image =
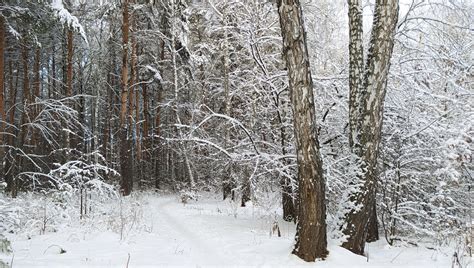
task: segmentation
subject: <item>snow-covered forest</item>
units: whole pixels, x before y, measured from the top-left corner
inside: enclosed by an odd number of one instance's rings
[[[239,266],[262,267],[469,267],[473,265],[473,226],[474,70],[474,0],[63,0],[0,0],[0,267],[230,267]]]

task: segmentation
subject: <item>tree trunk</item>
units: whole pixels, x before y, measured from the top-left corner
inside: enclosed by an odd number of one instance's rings
[[[36,99],[40,97],[40,84],[41,86],[40,77],[40,49],[38,46],[35,51],[34,67],[33,74],[34,72],[33,93],[33,97],[32,95],[33,102],[36,102]],[[38,130],[37,129],[33,129],[32,138],[32,143],[35,147],[35,150],[40,154],[39,150],[42,146],[38,146],[39,136]],[[36,104],[33,108],[33,112],[32,117],[34,121],[36,117],[39,113],[39,108]]]
[[[72,56],[73,58],[73,32],[70,28],[67,32],[67,71],[66,84],[65,82],[66,88],[66,96],[71,97],[73,93],[72,90],[73,67]]]
[[[136,139],[135,126],[136,122],[135,113],[135,99],[134,101],[136,87],[135,86],[136,81],[135,78],[135,59],[134,55],[135,51],[134,36],[132,33],[130,42],[130,59],[129,67],[130,69],[128,87],[128,110],[127,114],[128,122],[128,141],[130,145],[129,148],[129,154],[130,162],[129,164],[134,171],[140,171],[136,169]],[[139,179],[139,175],[134,173],[131,184],[136,184],[136,180]],[[129,15],[130,20],[129,25],[131,29],[133,26],[133,16]],[[129,0],[130,2],[133,0]]]
[[[15,125],[16,104],[17,94],[18,90],[17,89],[19,81],[19,76],[18,72],[16,72],[15,77],[15,82],[13,82],[13,66],[11,60],[9,62],[10,89],[9,96],[10,101],[9,102],[9,121],[11,132],[12,133],[16,132],[15,131],[11,126]],[[9,142],[10,145],[13,145],[14,141],[14,135],[10,135]],[[17,71],[16,68],[15,71]]]
[[[115,47],[112,43],[112,39],[110,39],[107,44],[108,50],[110,52],[109,65],[107,76],[107,100],[108,98],[106,109],[107,113],[105,117],[106,121],[105,126],[103,137],[102,154],[108,164],[113,162],[113,157],[111,153],[114,145],[112,141],[113,132],[113,115],[115,112],[115,104],[117,103],[116,99],[117,100],[115,92],[116,88],[115,69],[117,64],[115,58],[116,58]],[[114,25],[115,24],[111,23],[110,30],[111,36],[114,32]]]
[[[4,135],[2,132],[6,131],[6,120],[5,100],[4,95],[5,97],[4,74],[4,60],[5,38],[5,21],[4,17],[0,14],[0,127],[0,177],[4,177],[4,157],[5,159]]]
[[[55,52],[56,54],[55,47],[55,43],[54,45],[55,40],[53,39],[52,51],[51,55],[52,61],[51,59],[52,68],[51,72],[52,72],[50,76],[52,77],[52,92],[50,91],[51,96],[54,98],[57,96],[57,92],[56,81],[57,80],[56,73],[56,61]]]
[[[140,123],[139,125],[140,119],[140,93],[139,88],[140,87],[136,86],[135,91],[135,106],[134,104],[135,110],[135,124],[136,146],[136,153],[137,161],[140,162],[142,157],[141,146]],[[138,77],[137,54],[136,56],[137,45],[135,44],[134,62],[135,70],[134,74],[136,83],[138,83],[139,82]]]
[[[293,190],[289,176],[281,176],[280,183],[282,194],[283,220],[288,221],[292,221],[296,222],[297,218],[296,212],[295,201],[293,197]],[[285,156],[287,155],[286,148],[286,133],[283,118],[280,112],[280,106],[279,99],[277,96],[275,102],[277,106],[277,115],[279,120],[280,128],[280,139],[282,150],[282,155]],[[285,158],[283,161],[286,166],[290,165],[288,164],[289,160]],[[282,109],[286,109],[283,106]]]
[[[282,194],[283,219],[288,222],[297,220],[296,210],[293,198],[293,191],[291,185],[290,179],[286,177],[282,177],[280,182]]]
[[[37,47],[35,51],[35,57],[34,74],[35,76],[33,86],[33,94],[34,99],[39,98],[40,96],[40,88],[41,84],[40,77],[40,70],[41,56],[41,52],[39,47]]]
[[[341,246],[357,254],[363,254],[369,228],[370,219],[375,219],[375,194],[377,182],[376,165],[382,125],[383,104],[385,95],[387,78],[394,41],[394,36],[398,18],[398,0],[376,0],[373,26],[367,60],[363,85],[357,88],[356,94],[352,88],[350,93],[356,95],[352,98],[354,113],[350,114],[353,127],[351,135],[352,143],[352,151],[358,159],[357,163],[359,171],[356,180],[357,187],[349,197],[347,204],[352,204],[345,216],[345,222],[343,228],[343,234],[349,238]],[[357,71],[350,70],[354,81],[360,81],[354,77]],[[349,17],[353,16],[352,12],[357,9],[352,7],[349,11]],[[351,26],[351,31],[360,31]],[[351,37],[351,42],[356,42],[355,39]],[[358,50],[352,49],[350,53]],[[358,57],[353,55],[350,59]],[[357,23],[354,27],[359,27]]]
[[[162,165],[168,165],[169,161],[165,161],[165,152],[163,144],[161,143],[161,139],[160,135],[162,134],[161,129],[161,119],[162,113],[161,104],[163,100],[163,95],[164,87],[161,81],[158,81],[158,86],[156,100],[156,112],[154,120],[154,124],[151,137],[152,157],[152,162],[154,173],[155,183],[155,187],[159,189],[161,184],[164,177],[163,174],[165,169]],[[165,58],[165,42],[163,39],[160,44],[160,52],[159,56],[160,62],[163,62]],[[163,29],[166,25],[164,16],[163,17]],[[163,68],[159,68],[160,73],[163,73]]]
[[[138,59],[137,52],[138,48],[137,41],[135,35],[132,35],[131,68],[131,91],[134,96],[135,97],[130,99],[134,103],[130,106],[134,108],[134,109],[130,111],[131,116],[129,117],[133,118],[132,131],[134,139],[135,166],[137,169],[136,179],[138,180],[138,184],[141,185],[143,168],[141,166],[141,150],[140,127],[140,95],[138,83],[139,83],[138,66]],[[135,22],[136,18],[134,18],[132,27],[135,29],[137,24]]]
[[[15,68],[15,83],[14,78],[13,65],[11,60],[9,60],[9,104],[9,115],[8,113],[9,132],[7,132],[12,134],[17,133],[16,129],[11,126],[15,126],[16,97],[17,93],[17,88],[19,80],[19,74]],[[14,157],[10,156],[15,154],[10,153],[8,157],[5,154],[5,168],[4,166],[5,180],[8,187],[12,186],[13,178],[13,158]],[[7,140],[9,146],[13,147],[15,139],[15,135],[10,135]],[[11,190],[11,188],[7,188],[7,191]]]
[[[223,78],[224,98],[224,103],[223,111],[226,116],[230,116],[231,112],[231,101],[232,101],[230,89],[230,64],[229,60],[230,56],[229,49],[229,36],[228,31],[229,23],[227,17],[228,17],[227,10],[227,5],[225,5],[223,11],[223,18],[224,36],[222,41],[223,43],[223,54],[222,58],[223,70]],[[224,201],[230,194],[233,202],[235,198],[234,194],[234,188],[236,187],[232,172],[233,172],[233,163],[229,163],[227,167],[229,167],[224,169],[223,180],[223,197]],[[231,137],[229,128],[224,128],[224,147],[226,150],[229,145]]]
[[[16,147],[22,149],[24,148],[24,146],[28,129],[27,127],[28,115],[28,107],[31,102],[30,98],[29,71],[28,67],[29,63],[28,57],[29,51],[26,41],[22,46],[22,51],[21,55],[23,67],[23,76],[24,74],[23,83],[23,111],[21,116],[21,120],[19,134],[20,138],[16,140]],[[19,184],[15,177],[15,174],[12,175],[11,185],[8,185],[7,189],[11,191],[12,198],[17,196]],[[22,158],[19,154],[15,152],[15,161],[16,167],[23,167],[22,162]]]
[[[29,60],[28,58],[29,54],[29,50],[27,45],[26,42],[22,46],[22,53],[23,73],[24,77],[23,78],[23,109],[20,132],[21,130],[20,139],[20,146],[23,146],[25,140],[27,129],[27,125],[26,127],[27,120],[28,106],[31,102],[29,79],[29,70],[28,68],[29,64]]]
[[[247,202],[251,200],[251,184],[252,172],[251,168],[247,166],[243,166],[242,168],[244,169],[243,175],[242,186],[241,184],[242,189],[241,194],[241,207],[245,207]]]
[[[73,53],[73,33],[72,29],[67,29],[66,34],[66,70],[65,77],[63,74],[64,82],[64,93],[66,97],[71,97],[73,93],[72,92],[73,65],[72,61]],[[64,137],[65,141],[65,146],[67,149],[71,149],[71,136],[69,132],[67,132]],[[70,158],[70,150],[67,150],[66,160]],[[69,100],[68,104],[73,108],[73,102]]]
[[[149,155],[149,151],[148,151],[150,147],[149,144],[149,126],[150,116],[148,107],[149,97],[148,98],[147,83],[142,86],[143,109],[143,115],[144,119],[142,133],[143,140],[142,147],[142,161],[146,166],[150,159]],[[144,174],[149,175],[149,172]]]
[[[130,142],[127,136],[127,111],[129,90],[128,85],[128,53],[129,31],[129,21],[128,0],[124,0],[123,5],[123,17],[122,32],[123,36],[122,43],[123,54],[122,57],[121,94],[120,124],[119,134],[120,158],[120,165],[121,175],[120,188],[122,195],[126,196],[131,193],[133,185],[133,167],[131,161]]]
[[[376,209],[376,202],[372,202],[372,209],[371,216],[369,220],[368,231],[366,239],[366,242],[374,242],[378,240],[379,240],[378,223]],[[373,200],[375,201],[375,197]]]
[[[320,157],[317,133],[314,101],[313,96],[313,85],[311,75],[301,6],[299,0],[278,0],[278,8],[283,41],[283,52],[288,70],[290,94],[294,118],[294,127],[296,142],[298,170],[299,192],[299,209],[297,227],[296,243],[293,253],[306,261],[313,261],[317,258],[325,258],[327,253],[325,189],[325,183],[322,170],[322,161]]]
[[[363,9],[361,0],[348,0],[349,8],[349,122],[350,130],[349,141],[351,148],[352,148],[357,137],[352,136],[357,134],[356,127],[359,117],[359,111],[358,113],[361,88],[363,84],[364,73],[363,52],[363,19],[362,15]]]

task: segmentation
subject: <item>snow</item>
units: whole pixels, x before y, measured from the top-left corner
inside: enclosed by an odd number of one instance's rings
[[[9,33],[17,39],[17,40],[21,38],[21,34],[10,25],[9,24],[8,29]]]
[[[390,247],[382,240],[376,243],[368,244],[367,252],[369,258],[356,255],[338,246],[334,240],[329,241],[330,256],[325,260],[312,263],[306,263],[290,253],[294,242],[295,225],[282,221],[278,207],[272,208],[261,208],[249,202],[247,207],[243,208],[229,201],[223,201],[217,196],[206,194],[198,201],[193,201],[185,205],[181,203],[176,195],[146,193],[139,196],[123,198],[120,204],[123,213],[121,217],[94,216],[94,218],[70,222],[57,228],[56,232],[47,232],[43,235],[5,234],[11,240],[14,253],[14,267],[126,267],[128,261],[128,267],[154,267],[173,266],[196,267],[236,267],[240,266],[263,267],[443,267],[450,267],[452,251],[429,250],[424,247]],[[282,238],[269,234],[276,218],[281,230]],[[117,208],[117,200],[104,205],[112,210]],[[0,255],[0,260],[10,262],[13,255]],[[119,229],[122,219],[129,219],[128,224],[122,225],[122,240]],[[60,255],[61,248],[67,251]]]
[[[64,6],[62,0],[52,0],[51,7],[56,13],[56,15],[59,19],[61,23],[66,24],[70,27],[78,31],[86,43],[87,44],[88,44],[87,37],[85,31],[83,27],[79,22],[78,18],[72,15]]]
[[[154,73],[154,79],[160,82],[163,82],[162,75],[161,77],[160,71],[153,67],[149,65],[146,65],[145,68],[147,69],[153,73]]]

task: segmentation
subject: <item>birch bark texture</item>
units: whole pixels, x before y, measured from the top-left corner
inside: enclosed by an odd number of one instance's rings
[[[368,232],[370,220],[375,212],[374,206],[377,181],[376,169],[379,144],[380,145],[383,114],[383,107],[386,90],[386,86],[398,18],[399,5],[398,0],[376,0],[373,25],[365,68],[362,66],[363,58],[362,27],[362,5],[360,0],[349,0],[349,23],[350,43],[349,47],[350,69],[349,73],[350,93],[350,141],[352,152],[356,157],[357,177],[350,194],[345,202],[346,210],[344,223],[342,227],[343,233],[347,239],[341,246],[357,254],[363,254]]]
[[[293,253],[306,261],[314,261],[318,258],[325,258],[327,253],[325,190],[325,183],[322,170],[322,161],[320,156],[313,95],[313,85],[310,71],[310,67],[301,5],[299,0],[279,0],[277,4],[283,41],[283,53],[288,71],[290,95],[294,117],[293,121],[296,141],[298,172],[298,182],[299,186],[298,195],[299,201],[297,226],[296,243]]]

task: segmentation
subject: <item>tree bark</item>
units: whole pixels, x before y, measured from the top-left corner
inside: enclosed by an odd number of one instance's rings
[[[372,202],[372,215],[370,219],[369,220],[367,237],[366,238],[366,242],[374,242],[378,240],[379,240],[378,223],[375,198],[374,197],[374,202]]]
[[[283,219],[288,222],[297,220],[296,210],[293,198],[293,191],[291,185],[290,179],[286,177],[282,177],[280,182],[282,194]]]
[[[15,116],[16,108],[15,108],[18,90],[17,89],[19,81],[19,76],[18,72],[16,72],[15,77],[15,82],[13,82],[13,65],[11,60],[9,60],[9,73],[10,79],[9,83],[10,85],[9,100],[10,98],[9,105],[9,117],[10,129],[12,129],[12,134],[14,131],[11,126],[15,125]],[[14,140],[14,136],[12,135],[11,135],[9,140],[9,144],[12,145]],[[15,71],[17,71],[16,68]]]
[[[0,127],[0,177],[4,177],[4,162],[5,154],[4,139],[5,141],[4,135],[2,132],[6,131],[6,120],[5,100],[4,95],[5,97],[4,74],[4,60],[5,38],[5,18],[0,14]]]
[[[18,72],[13,73],[13,65],[11,59],[9,61],[9,104],[9,108],[8,121],[9,125],[8,129],[10,134],[13,134],[17,132],[13,126],[15,126],[15,114],[16,108],[17,88],[19,80],[19,76]],[[13,178],[13,170],[12,166],[13,162],[13,157],[5,155],[5,167],[4,165],[5,180],[8,187],[12,186]],[[8,145],[13,147],[15,139],[15,135],[10,135],[7,140]],[[7,191],[11,190],[11,188],[7,188]],[[14,75],[15,77],[15,83],[14,80]]]
[[[57,96],[57,91],[56,82],[57,78],[56,73],[56,59],[55,55],[56,51],[54,41],[55,43],[55,39],[53,39],[52,51],[51,55],[52,61],[51,59],[52,70],[51,68],[52,86],[52,92],[50,91],[51,96],[54,98]]]
[[[359,171],[356,180],[357,187],[349,197],[346,204],[352,204],[345,216],[345,220],[342,233],[349,238],[341,246],[357,254],[363,254],[371,219],[375,219],[375,194],[377,182],[376,165],[382,125],[383,113],[383,104],[386,91],[386,85],[391,55],[393,50],[394,38],[398,17],[398,0],[376,0],[375,11],[373,25],[364,78],[362,86],[358,87],[354,99],[355,100],[352,117],[353,127],[351,135],[352,141],[352,151],[357,158],[357,163]],[[350,9],[350,18],[355,9]],[[358,73],[351,69],[350,73]],[[357,50],[350,50],[351,54]]]
[[[163,166],[165,163],[167,166],[169,161],[164,161],[165,150],[160,136],[162,135],[161,128],[161,119],[162,113],[161,104],[163,100],[163,94],[164,88],[162,82],[158,80],[158,87],[156,97],[156,112],[154,120],[154,124],[153,129],[151,135],[151,145],[153,154],[152,159],[152,163],[154,171],[155,187],[159,189],[161,184],[164,177],[163,174],[165,169]],[[163,62],[165,58],[165,41],[161,39],[160,46],[160,51],[159,56],[160,62]],[[162,27],[164,28],[166,24],[165,16],[163,16]],[[159,68],[160,73],[163,73],[163,68]]]
[[[40,97],[40,88],[41,84],[40,77],[40,68],[41,56],[41,52],[39,47],[37,47],[35,51],[35,60],[34,71],[33,71],[35,76],[33,86],[33,94],[34,99]]]
[[[149,126],[150,116],[148,106],[149,106],[148,102],[149,102],[147,83],[142,86],[143,109],[143,115],[144,119],[142,133],[143,140],[142,151],[143,152],[142,157],[144,163],[146,163],[150,160],[149,153],[148,148],[149,150]]]
[[[26,137],[28,129],[27,127],[28,115],[28,107],[31,102],[29,79],[29,68],[28,70],[29,60],[28,58],[29,54],[29,49],[26,41],[23,41],[21,55],[23,67],[23,111],[22,111],[19,135],[20,138],[16,140],[16,144],[17,148],[23,149],[26,141]],[[7,190],[10,190],[12,197],[16,197],[18,192],[18,181],[14,178],[15,174],[12,174],[11,185],[7,185]],[[15,160],[17,167],[23,167],[22,162],[22,157],[17,153],[15,153]]]
[[[283,52],[288,70],[290,94],[294,118],[294,127],[296,142],[298,170],[299,196],[299,209],[297,227],[296,243],[293,253],[306,261],[313,261],[317,258],[325,258],[327,253],[325,189],[325,182],[323,176],[317,133],[314,101],[313,96],[313,85],[311,76],[307,45],[301,6],[299,0],[278,0],[278,8],[283,41]]]
[[[131,55],[131,91],[135,98],[130,98],[131,102],[134,109],[130,111],[131,116],[129,117],[133,118],[132,130],[134,138],[135,166],[138,168],[136,176],[140,186],[141,184],[143,172],[142,163],[141,136],[140,133],[140,93],[139,88],[138,57],[138,47],[137,40],[135,34],[136,29],[138,24],[136,16],[132,16],[132,23],[133,33],[131,39],[132,46]]]
[[[297,218],[295,202],[293,195],[293,190],[289,176],[281,176],[280,183],[282,194],[283,220],[288,221],[292,221],[296,222]],[[275,102],[277,106],[277,115],[279,120],[280,128],[280,139],[282,150],[282,155],[285,156],[287,155],[286,148],[286,133],[282,115],[279,110],[280,108],[279,99],[277,96]],[[287,167],[289,165],[289,161],[285,158],[283,161]],[[283,106],[282,109],[286,109]]]
[[[72,60],[73,54],[73,31],[70,29],[68,29],[67,34],[67,69],[66,84],[65,82],[66,88],[66,96],[71,97],[73,93],[72,92],[72,88],[73,68],[73,64]]]
[[[348,0],[349,8],[349,120],[350,132],[349,141],[351,148],[352,148],[357,138],[352,136],[357,134],[356,126],[359,119],[358,107],[359,107],[361,88],[363,84],[364,75],[363,48],[363,19],[362,15],[363,9],[361,0]]]
[[[73,56],[73,33],[72,29],[66,29],[66,61],[65,72],[66,70],[65,77],[63,74],[64,82],[64,93],[66,97],[72,97],[72,88],[73,66],[72,60]],[[71,136],[69,132],[67,132],[64,137],[65,141],[64,140],[66,149],[71,149]],[[70,158],[70,150],[67,150],[66,160]],[[73,102],[69,100],[68,104],[73,108]]]
[[[116,87],[115,71],[116,65],[116,56],[115,47],[113,44],[113,40],[114,39],[110,38],[107,43],[107,48],[110,53],[107,77],[107,82],[108,86],[107,91],[107,98],[108,100],[106,108],[107,113],[105,117],[106,120],[105,125],[103,143],[102,150],[102,154],[105,158],[108,163],[113,163],[113,158],[112,153],[114,145],[112,141],[113,125],[113,115],[115,112],[115,105],[117,102],[117,98],[115,93]],[[113,36],[114,30],[114,24],[112,19],[110,27],[110,35]]]
[[[40,78],[40,49],[38,46],[35,51],[35,55],[34,62],[35,62],[33,71],[34,75],[33,90],[33,97],[32,95],[33,102],[36,102],[36,99],[40,97],[40,87],[41,83]],[[32,139],[32,143],[35,147],[35,149],[39,154],[39,149],[41,149],[41,146],[38,146],[39,136],[38,130],[34,129],[33,128]],[[39,108],[36,104],[33,109],[33,113],[32,115],[33,121],[39,113]]]
[[[133,166],[131,162],[130,142],[127,136],[127,111],[129,91],[128,78],[128,53],[129,31],[129,21],[128,0],[124,0],[123,5],[122,44],[123,53],[122,57],[121,92],[120,126],[119,132],[120,158],[120,165],[121,175],[120,188],[122,195],[126,196],[131,193],[133,185]]]
[[[138,86],[136,86],[135,91],[135,103],[134,107],[135,107],[135,123],[136,145],[136,155],[138,162],[140,162],[142,158],[140,131],[141,130],[139,122],[140,122],[140,91]],[[135,75],[134,73],[136,83],[140,82],[139,81],[138,78],[137,54],[136,56],[137,46],[135,42],[135,52],[133,58],[134,56]]]
[[[242,181],[241,200],[241,207],[245,207],[247,202],[251,200],[251,182],[250,180],[252,176],[252,172],[251,167],[245,166],[241,167],[244,169]]]

